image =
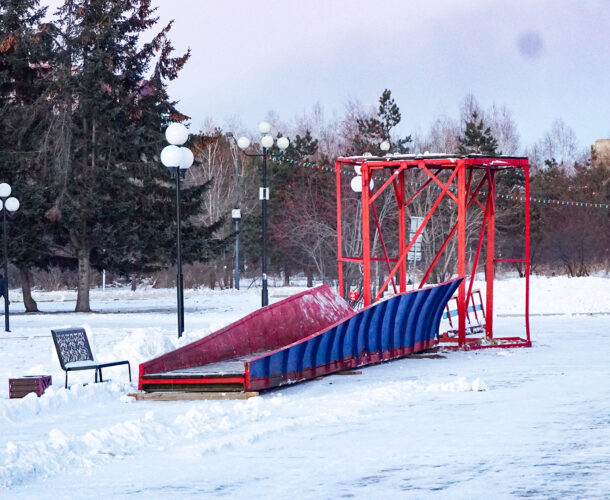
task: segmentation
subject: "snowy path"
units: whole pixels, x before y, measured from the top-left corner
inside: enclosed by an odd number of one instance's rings
[[[78,498],[87,490],[96,498],[490,498],[604,498],[610,490],[610,331],[608,316],[533,317],[535,347],[531,349],[448,353],[446,359],[406,359],[364,369],[362,375],[330,377],[244,401],[157,403],[129,403],[120,367],[109,373],[116,383],[60,389],[61,375],[53,365],[50,346],[43,350],[44,332],[35,333],[49,317],[41,316],[15,317],[27,340],[1,341],[2,376],[37,364],[42,371],[52,370],[56,384],[51,392],[38,399],[0,400],[0,498]],[[173,315],[145,313],[134,315],[91,315],[68,322],[88,321],[96,333],[97,348],[108,357],[125,352],[144,356],[173,342]],[[224,302],[224,312],[189,317],[193,326],[203,331],[242,314],[244,307]],[[522,332],[522,318],[499,318],[496,328],[507,334]],[[126,337],[119,341],[117,321]]]

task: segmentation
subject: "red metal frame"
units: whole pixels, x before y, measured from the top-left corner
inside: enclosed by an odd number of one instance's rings
[[[335,161],[337,204],[338,271],[340,293],[343,294],[343,264],[358,264],[362,266],[363,282],[363,299],[365,307],[381,298],[391,281],[396,294],[395,278],[396,274],[400,293],[406,290],[408,253],[442,201],[447,200],[457,203],[457,221],[449,233],[427,269],[419,286],[423,287],[447,246],[457,231],[457,275],[465,278],[459,287],[457,300],[458,312],[457,336],[450,339],[458,348],[469,348],[531,346],[529,320],[530,227],[529,186],[529,163],[526,157],[513,157],[470,155],[466,156],[434,155],[406,155],[395,157],[341,157]],[[522,168],[525,174],[525,254],[523,258],[494,258],[495,230],[496,176],[500,170]],[[494,264],[508,261],[525,262],[525,338],[507,337],[494,337],[493,328]],[[343,256],[342,225],[342,169],[351,169],[356,166],[360,167],[362,182],[361,202],[362,252],[360,256]],[[485,339],[466,339],[467,304],[472,300],[472,288],[484,240],[486,244],[486,269]],[[374,204],[380,195],[392,185],[398,210],[398,257],[390,257],[383,236],[383,231]],[[423,219],[422,223],[412,239],[407,240],[406,219],[406,209],[421,193],[431,188],[441,191],[435,202]],[[466,228],[469,209],[478,206],[484,214],[481,223],[477,248],[470,274],[470,280],[466,280]],[[387,278],[374,297],[371,293],[371,262],[385,261],[388,271]],[[410,171],[424,172],[429,178],[406,201],[405,174]],[[371,255],[371,215],[374,221],[383,256]],[[369,188],[370,180],[374,175],[388,177],[373,194]],[[480,200],[481,191],[485,186],[486,192],[484,200]],[[483,173],[481,179],[476,182],[475,177],[477,172]],[[444,181],[438,175],[447,171]],[[472,189],[473,180],[476,187]]]

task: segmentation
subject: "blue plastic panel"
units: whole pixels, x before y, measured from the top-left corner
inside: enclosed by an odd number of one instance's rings
[[[251,388],[260,389],[291,383],[342,370],[394,358],[427,349],[435,344],[444,308],[462,280],[455,279],[436,286],[407,292],[365,308],[349,318],[307,338],[248,362]]]

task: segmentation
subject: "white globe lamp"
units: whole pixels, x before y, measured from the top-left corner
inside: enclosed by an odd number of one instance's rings
[[[258,126],[259,132],[264,135],[268,134],[271,130],[271,126],[268,122],[262,121],[264,122],[260,122]]]
[[[170,168],[174,168],[179,167],[182,161],[182,152],[180,147],[175,145],[168,145],[162,150],[161,155],[161,161],[165,167]]]
[[[20,204],[17,198],[11,197],[5,201],[5,208],[10,212],[14,212],[18,210],[20,205]]]
[[[289,145],[289,141],[288,138],[284,137],[280,137],[277,141],[277,146],[278,144],[279,149],[283,151],[287,149]]]
[[[250,145],[250,140],[246,137],[240,137],[237,141],[238,147],[243,150],[247,149]]]
[[[185,147],[180,147],[181,153],[181,160],[179,165],[180,169],[184,169],[185,170],[189,168],[193,165],[194,159],[194,154],[189,148]]]
[[[273,146],[273,141],[274,143],[273,137],[270,135],[265,135],[261,140],[261,145],[265,148],[269,148]]]
[[[3,198],[10,196],[11,192],[11,187],[9,184],[5,183],[1,183],[0,186],[0,197]]]
[[[184,125],[180,123],[171,123],[167,128],[165,134],[166,140],[172,145],[182,146],[188,139],[188,131]]]
[[[352,190],[357,193],[361,193],[362,191],[362,177],[360,176],[356,176],[351,180],[350,185]]]

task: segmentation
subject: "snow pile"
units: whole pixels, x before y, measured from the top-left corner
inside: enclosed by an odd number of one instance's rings
[[[137,370],[137,366],[141,363],[157,357],[171,350],[175,349],[175,345],[167,332],[159,328],[143,328],[130,330],[126,337],[120,340],[112,349],[112,353],[108,355],[100,354],[100,359],[104,358],[118,360],[128,359],[132,364],[132,368]],[[131,376],[137,375],[137,372]]]
[[[0,427],[5,423],[25,422],[30,419],[55,413],[60,410],[75,410],[85,405],[93,405],[106,404],[119,400],[127,392],[136,388],[128,384],[120,384],[112,382],[103,384],[90,384],[85,386],[78,384],[73,385],[70,389],[54,386],[49,387],[41,397],[37,397],[33,392],[23,398],[17,399],[0,399]]]

